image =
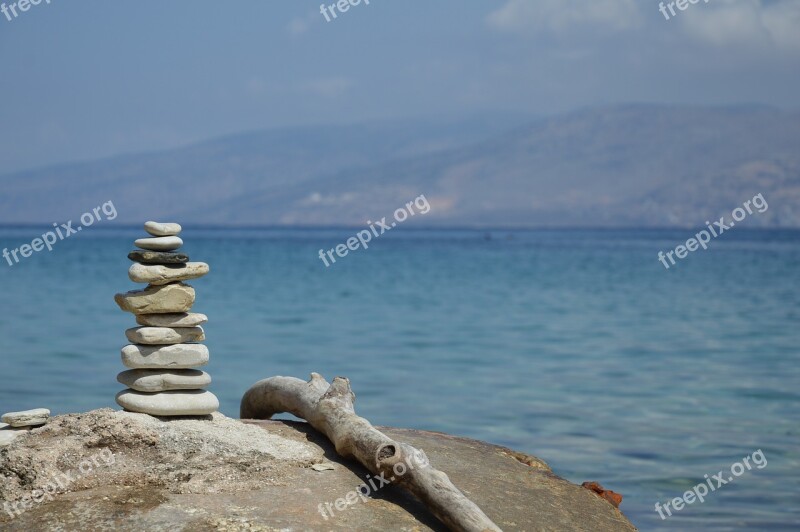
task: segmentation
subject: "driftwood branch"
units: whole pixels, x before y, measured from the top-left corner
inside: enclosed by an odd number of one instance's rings
[[[369,421],[357,415],[354,410],[355,398],[347,378],[336,377],[330,385],[320,374],[313,373],[309,382],[289,377],[274,377],[260,381],[251,387],[241,401],[241,419],[268,419],[279,413],[290,413],[309,422],[315,429],[326,435],[335,446],[337,453],[346,458],[354,458],[374,474],[405,488],[425,504],[434,515],[452,530],[470,532],[501,531],[492,521],[450,481],[446,474],[429,465],[423,452],[407,444],[396,442],[373,427]]]

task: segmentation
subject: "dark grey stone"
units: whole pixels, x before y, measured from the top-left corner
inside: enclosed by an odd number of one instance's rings
[[[133,261],[148,264],[179,264],[189,262],[189,256],[183,253],[163,252],[139,250],[135,250],[129,253],[128,258]]]

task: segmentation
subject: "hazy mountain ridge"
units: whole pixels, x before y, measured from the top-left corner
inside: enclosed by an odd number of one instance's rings
[[[202,224],[267,225],[358,225],[387,215],[422,193],[433,205],[430,213],[413,221],[427,225],[470,226],[649,226],[696,225],[724,214],[761,192],[771,208],[747,221],[750,226],[800,227],[800,113],[761,107],[719,107],[630,105],[578,111],[533,122],[505,131],[500,123],[400,124],[307,128],[250,133],[212,140],[177,150],[11,174],[0,177],[5,192],[0,200],[0,222],[38,222],[73,218],[103,201],[114,200],[121,222],[137,223],[146,218],[172,218]]]

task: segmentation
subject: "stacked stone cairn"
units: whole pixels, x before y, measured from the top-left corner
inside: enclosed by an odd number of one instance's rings
[[[116,396],[117,403],[126,410],[160,417],[205,416],[217,411],[220,405],[215,395],[205,389],[212,381],[208,374],[195,368],[205,366],[209,360],[209,349],[200,343],[206,339],[201,325],[207,321],[206,315],[190,312],[195,300],[195,290],[182,281],[200,278],[209,272],[209,265],[199,262],[190,262],[187,254],[176,252],[184,243],[179,236],[182,229],[178,223],[146,222],[145,229],[151,237],[135,240],[138,249],[127,255],[134,263],[128,272],[132,282],[148,284],[145,289],[115,295],[115,301],[123,311],[134,313],[139,327],[128,329],[126,335],[131,344],[122,349],[122,362],[129,370],[119,374],[118,381],[128,387]]]

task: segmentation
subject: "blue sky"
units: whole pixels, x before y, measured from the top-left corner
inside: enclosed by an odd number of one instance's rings
[[[800,2],[793,0],[701,0],[667,21],[651,0],[376,0],[354,7],[333,22],[325,22],[317,2],[300,0],[160,1],[52,0],[33,7],[10,22],[0,14],[0,173],[65,161],[95,158],[121,153],[168,148],[228,133],[298,124],[347,123],[384,118],[458,116],[500,111],[535,115],[621,102],[693,103],[698,104],[761,103],[796,109],[800,106]]]

